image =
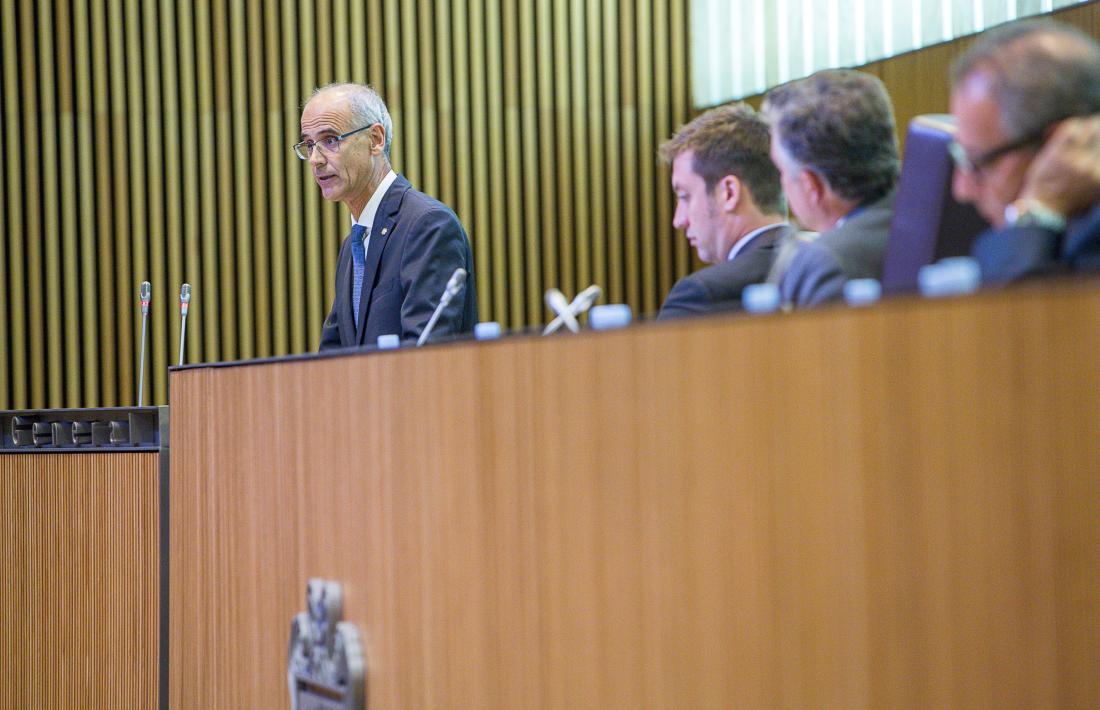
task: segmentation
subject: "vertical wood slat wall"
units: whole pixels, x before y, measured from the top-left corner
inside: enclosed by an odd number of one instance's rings
[[[135,403],[141,323],[135,298],[139,281],[153,282],[144,403],[167,403],[166,367],[177,360],[179,339],[178,289],[185,280],[194,286],[185,361],[204,362],[312,351],[332,295],[336,252],[348,226],[346,214],[324,201],[289,147],[297,139],[299,106],[315,86],[337,80],[369,81],[387,99],[395,124],[393,164],[419,188],[454,207],[473,241],[481,318],[516,329],[546,321],[542,292],[553,285],[571,294],[595,281],[605,287],[607,300],[629,302],[637,313],[651,313],[691,260],[686,242],[673,236],[667,171],[657,160],[655,147],[689,116],[687,0],[570,0],[349,0],[220,2],[46,0],[1,5],[4,169],[0,170],[0,408],[107,406]]]

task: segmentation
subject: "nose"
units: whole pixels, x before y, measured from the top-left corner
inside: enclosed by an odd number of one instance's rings
[[[677,204],[673,218],[673,225],[674,229],[682,230],[688,228],[688,223],[685,210],[682,205]]]
[[[952,182],[952,192],[956,201],[963,203],[971,203],[976,201],[978,193],[976,181],[972,175],[961,169],[955,169],[953,173]]]
[[[311,166],[318,166],[323,165],[326,161],[323,150],[316,145],[315,144],[308,157],[308,161]]]

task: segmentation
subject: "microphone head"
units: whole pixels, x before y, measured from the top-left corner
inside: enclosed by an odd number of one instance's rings
[[[147,281],[143,281],[139,288],[139,302],[143,318],[148,314],[151,300],[151,284]]]
[[[561,315],[562,311],[569,308],[569,303],[562,292],[556,288],[551,288],[546,291],[544,296],[547,306],[556,314]]]
[[[463,268],[459,267],[454,271],[447,284],[441,298],[440,305],[443,306],[449,305],[452,299],[460,293],[464,287],[467,274],[467,271]]]
[[[189,309],[189,303],[191,299],[191,284],[185,283],[181,285],[180,294],[180,308],[181,316],[186,317]]]
[[[602,289],[597,285],[592,285],[579,293],[573,300],[570,307],[574,314],[579,314],[588,310],[602,294]]]
[[[464,284],[467,276],[467,271],[463,268],[459,267],[454,272],[450,278],[446,288],[448,291],[456,293]]]

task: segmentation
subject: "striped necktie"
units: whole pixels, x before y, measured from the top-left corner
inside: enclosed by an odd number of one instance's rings
[[[356,327],[359,325],[359,312],[365,268],[365,239],[369,232],[368,227],[357,224],[353,226],[351,237],[351,244],[353,260],[353,280],[352,299],[353,311]]]

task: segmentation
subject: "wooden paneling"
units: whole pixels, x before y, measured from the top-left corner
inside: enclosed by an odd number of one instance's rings
[[[3,60],[0,100],[5,123],[0,272],[0,408],[127,405],[136,402],[137,283],[154,283],[145,403],[167,401],[166,365],[176,363],[179,342],[178,289],[183,280],[194,286],[186,361],[196,363],[314,351],[332,295],[337,249],[348,228],[343,208],[323,203],[306,167],[292,155],[301,105],[315,86],[338,80],[371,82],[382,92],[395,119],[394,164],[414,185],[453,206],[472,237],[481,318],[519,329],[548,319],[541,295],[553,285],[572,293],[596,281],[617,301],[628,301],[639,311],[654,312],[689,247],[672,231],[667,169],[658,164],[657,145],[688,112],[687,2],[652,4],[651,0],[596,3],[539,0],[262,2],[7,2],[0,12]],[[623,249],[646,260],[620,258]]]
[[[0,454],[0,679],[0,708],[155,708],[158,703],[159,583],[159,455],[155,453],[110,453],[102,454]]]
[[[290,619],[303,608],[306,578],[319,575],[345,584],[345,612],[367,638],[369,707],[1096,707],[1100,702],[1100,571],[1094,552],[1100,544],[1100,288],[1072,285],[938,302],[896,302],[865,310],[825,310],[780,317],[705,320],[578,337],[514,340],[315,360],[179,371],[172,374],[171,707],[286,707],[285,662]]]
[[[187,362],[206,362],[313,351],[333,288],[334,257],[347,223],[339,209],[322,202],[306,171],[291,154],[301,103],[315,85],[347,79],[375,83],[395,117],[394,167],[456,209],[473,241],[481,317],[517,330],[547,320],[541,294],[552,285],[572,293],[594,281],[605,287],[606,300],[629,303],[638,314],[654,314],[675,280],[697,265],[687,244],[670,227],[672,203],[667,171],[656,159],[657,145],[690,116],[688,3],[618,0],[595,3],[540,0],[265,2],[61,2],[6,3],[0,10],[3,64],[0,99],[6,131],[0,258],[0,408],[127,405],[137,402],[137,283],[148,278],[154,284],[145,403],[167,401],[166,365],[176,362],[180,328],[176,299],[181,281],[194,285]],[[947,68],[970,40],[964,39],[872,64],[894,97],[900,136],[914,115],[947,110]],[[1092,2],[1055,15],[1100,37],[1100,3]]]
[[[541,294],[552,285],[573,293],[593,281],[604,286],[606,300],[629,303],[637,314],[654,314],[674,281],[696,265],[687,243],[670,228],[672,202],[666,168],[657,161],[656,146],[690,116],[688,2],[551,0],[257,2],[60,2],[4,3],[0,11],[3,65],[0,98],[5,128],[0,272],[0,408],[127,405],[137,402],[137,283],[148,278],[154,284],[145,403],[166,402],[166,366],[177,359],[180,324],[175,300],[182,280],[194,285],[187,362],[205,362],[313,351],[332,293],[336,251],[348,225],[340,209],[322,202],[304,167],[291,155],[301,102],[317,84],[346,79],[372,82],[388,101],[395,119],[394,165],[420,187],[454,207],[473,240],[481,317],[517,330],[547,320]],[[969,39],[871,64],[894,96],[901,136],[912,115],[947,110],[947,68]],[[1100,37],[1100,2],[1058,12],[1057,16]]]
[[[949,112],[950,84],[949,80],[951,64],[974,43],[974,37],[965,37],[869,64],[862,68],[882,79],[893,101],[899,139],[904,142],[909,122],[915,117],[922,114]],[[1100,39],[1100,2],[1093,1],[1052,13],[1053,19],[1073,25]],[[758,108],[764,96],[754,96],[747,100]]]

